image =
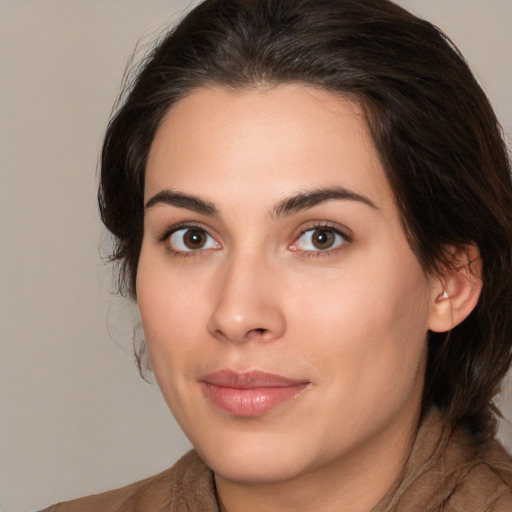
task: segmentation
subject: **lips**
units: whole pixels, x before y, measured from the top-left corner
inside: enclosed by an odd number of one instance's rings
[[[260,371],[240,372],[229,370],[221,370],[203,376],[200,380],[203,392],[212,403],[224,411],[236,416],[251,417],[259,416],[300,395],[311,383],[307,381],[291,379],[278,375]]]

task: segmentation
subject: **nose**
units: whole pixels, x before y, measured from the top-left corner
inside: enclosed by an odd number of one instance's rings
[[[247,257],[233,258],[230,262],[226,262],[226,266],[219,277],[219,282],[212,312],[208,322],[208,330],[217,339],[234,343],[241,343],[253,340],[268,342],[276,340],[283,336],[286,330],[286,324],[281,297],[283,291],[278,274],[278,269],[267,263],[260,257]]]

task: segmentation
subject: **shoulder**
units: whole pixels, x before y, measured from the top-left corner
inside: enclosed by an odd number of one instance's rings
[[[97,512],[157,512],[162,510],[181,512],[197,510],[208,512],[217,512],[217,508],[212,475],[211,471],[201,460],[195,452],[191,451],[181,458],[175,465],[163,472],[143,480],[118,489],[57,504],[46,509],[41,512],[89,512],[93,510]]]
[[[464,439],[464,435],[455,436],[451,443],[456,446],[451,450],[462,453],[459,457],[455,456],[453,461],[449,461],[451,452],[447,451],[445,462],[450,470],[446,476],[452,475],[454,479],[454,484],[447,501],[449,505],[446,510],[465,510],[470,509],[478,511],[501,512],[512,512],[512,459],[502,446],[496,439],[476,446],[471,446],[470,441]]]
[[[461,428],[452,429],[435,410],[424,421],[421,425],[401,479],[373,512],[409,512],[418,510],[433,512],[512,512],[512,459],[499,442],[494,439],[478,443],[468,430]]]

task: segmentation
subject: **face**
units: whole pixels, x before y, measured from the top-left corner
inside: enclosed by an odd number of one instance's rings
[[[290,478],[332,467],[359,463],[371,454],[372,465],[411,433],[420,409],[433,285],[407,244],[392,195],[358,104],[307,86],[290,85],[236,92],[219,89],[198,89],[172,107],[159,128],[151,148],[146,173],[144,234],[137,278],[137,296],[152,367],[167,403],[191,442],[219,477],[240,482],[270,482]]]

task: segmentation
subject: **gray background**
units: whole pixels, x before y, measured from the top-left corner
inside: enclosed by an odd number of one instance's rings
[[[0,511],[30,511],[56,501],[113,488],[150,475],[168,467],[190,446],[169,414],[156,386],[148,386],[138,376],[131,358],[132,329],[137,317],[134,307],[110,294],[111,276],[100,257],[100,245],[106,241],[96,211],[96,174],[98,153],[111,106],[118,93],[124,68],[138,41],[149,42],[190,4],[184,0],[0,0],[0,467]],[[497,110],[509,139],[512,132],[511,0],[402,0],[401,4],[440,25],[461,48]],[[505,422],[500,431],[509,448],[512,444],[512,428]],[[504,414],[512,416],[512,397],[503,396]]]

